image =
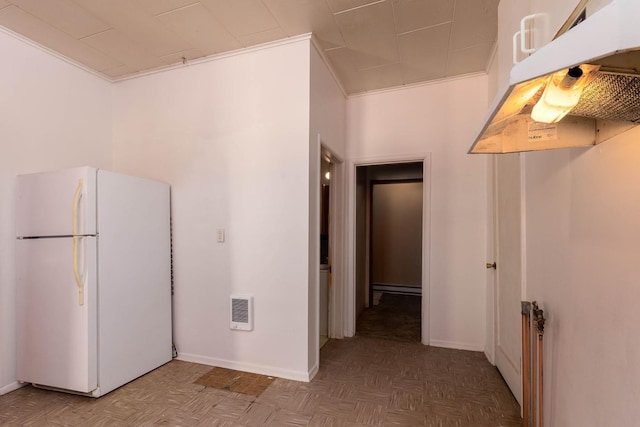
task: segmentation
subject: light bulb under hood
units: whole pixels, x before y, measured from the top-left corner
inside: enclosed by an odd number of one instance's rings
[[[590,81],[589,75],[592,70],[599,68],[591,66],[583,66],[581,67],[575,67],[552,74],[549,78],[543,93],[538,101],[532,109],[531,116],[535,121],[545,123],[557,123],[569,113],[578,103],[584,89]]]

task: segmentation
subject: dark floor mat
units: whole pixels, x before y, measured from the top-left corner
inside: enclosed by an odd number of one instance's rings
[[[421,296],[402,295],[383,293],[381,298],[379,304],[368,308],[365,308],[358,318],[356,326],[356,334],[359,336],[373,337],[403,341],[421,342]]]
[[[214,388],[256,396],[260,396],[265,389],[274,381],[273,377],[216,367],[196,380],[195,383],[201,385]]]

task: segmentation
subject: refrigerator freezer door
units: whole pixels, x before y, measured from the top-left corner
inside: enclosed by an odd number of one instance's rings
[[[16,236],[20,237],[33,236],[69,236],[74,234],[84,235],[96,235],[96,169],[88,167],[82,167],[52,172],[23,175],[18,175],[16,183]],[[78,223],[75,234],[73,229],[74,222]]]
[[[96,237],[78,237],[78,274],[84,285],[84,301],[80,306],[79,289],[74,272],[73,237],[16,240],[17,258],[17,306],[16,315],[17,337],[17,380],[84,393],[90,393],[97,388],[97,328]]]

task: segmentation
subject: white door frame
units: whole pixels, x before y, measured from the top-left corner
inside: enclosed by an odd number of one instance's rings
[[[309,146],[309,230],[308,299],[309,319],[307,349],[309,353],[309,379],[313,378],[319,369],[320,359],[320,243],[320,209],[321,187],[320,183],[321,157],[324,152],[331,156],[331,160],[334,165],[332,170],[330,198],[330,215],[332,222],[329,228],[329,238],[332,243],[332,277],[333,283],[328,295],[330,311],[328,321],[328,332],[329,338],[343,338],[343,296],[345,263],[344,250],[345,233],[344,228],[345,219],[344,210],[344,161],[331,150],[322,140],[321,135],[317,134],[316,138],[311,140]]]
[[[355,197],[356,191],[356,167],[384,164],[419,162],[423,162],[423,202],[422,245],[422,343],[428,345],[430,341],[430,268],[431,254],[430,250],[431,182],[431,153],[420,153],[412,155],[353,159],[348,162],[347,187],[348,193],[346,235],[346,278],[343,295],[344,301],[344,336],[350,337],[354,336],[356,327],[355,289],[356,285],[355,253],[356,227]]]
[[[320,141],[321,151],[329,154],[331,159],[331,167],[329,213],[330,220],[329,227],[329,238],[331,266],[331,284],[328,297],[329,304],[328,333],[328,338],[344,338],[343,329],[343,298],[341,298],[344,281],[344,245],[345,239],[344,222],[344,161],[329,148]]]

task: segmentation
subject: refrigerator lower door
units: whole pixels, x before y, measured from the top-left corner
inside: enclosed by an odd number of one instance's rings
[[[19,381],[81,393],[92,393],[97,387],[97,310],[96,237],[77,237],[75,246],[72,237],[16,240],[17,272],[17,306],[16,315],[17,337],[17,377]]]

